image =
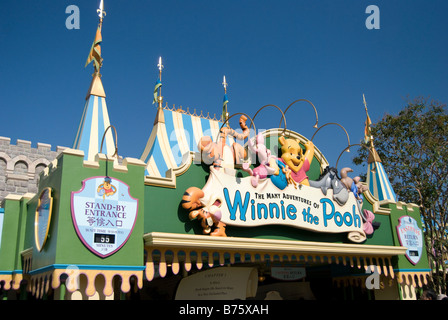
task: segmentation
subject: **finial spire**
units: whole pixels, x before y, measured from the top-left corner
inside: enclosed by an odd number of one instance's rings
[[[370,143],[371,147],[373,147],[373,143],[371,135],[370,124],[371,126],[371,120],[368,113],[366,99],[365,101],[365,96],[363,93],[363,103],[365,107],[366,116],[365,131],[365,135],[364,139],[365,143],[371,142]]]
[[[103,18],[106,14],[106,11],[104,9],[104,5],[103,0],[100,1],[99,9],[97,9],[97,12],[99,16],[100,20],[101,22]]]
[[[367,143],[371,142],[370,143],[370,150],[369,154],[368,163],[377,162],[381,162],[381,160],[375,148],[373,143],[373,139],[370,126],[371,126],[371,120],[368,113],[367,106],[367,105],[364,94],[363,95],[363,101],[365,108],[366,113],[365,132],[364,142]]]
[[[162,84],[161,80],[162,76],[162,70],[164,67],[162,63],[162,59],[160,56],[158,62],[157,66],[159,70],[159,73],[158,78],[155,85],[154,91],[154,95],[153,104],[157,102],[158,103],[156,119],[155,120],[154,125],[157,123],[163,123],[165,122],[164,117],[164,113],[162,108],[163,98],[161,95],[161,88]]]
[[[86,62],[85,67],[93,61],[94,69],[93,78],[89,89],[86,98],[87,100],[91,94],[96,95],[101,97],[105,97],[104,89],[101,81],[101,77],[100,70],[102,66],[103,60],[101,56],[101,48],[102,36],[101,34],[103,18],[106,14],[104,9],[104,5],[103,0],[101,0],[99,7],[97,11],[99,18],[99,22],[96,33],[94,41],[92,45]]]
[[[363,101],[365,108],[367,114],[367,104],[365,99],[365,95],[363,93]]]
[[[158,65],[159,72],[159,76],[161,80],[162,69],[164,68],[164,67],[162,63],[162,59],[163,58],[159,57],[159,61],[157,67]]]
[[[159,59],[157,66],[159,70],[159,74],[158,79],[155,86],[154,91],[154,97],[153,104],[157,102],[158,102],[158,108],[162,108],[162,104],[163,98],[161,95],[161,91],[162,81],[161,83],[162,75],[162,70],[164,67],[162,63],[162,59],[160,56]]]
[[[223,84],[222,82],[224,89],[225,94],[226,92],[227,86],[228,84],[226,82],[226,78],[224,74],[223,79]]]
[[[227,105],[229,101],[227,95],[227,89],[228,83],[227,85],[225,74],[223,77],[223,82],[222,84],[224,88],[223,108],[222,115],[222,120],[223,122],[227,122],[228,118]],[[228,126],[228,122],[226,125]]]

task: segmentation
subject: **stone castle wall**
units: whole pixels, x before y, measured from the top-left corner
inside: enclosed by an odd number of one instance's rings
[[[22,140],[18,139],[15,145],[10,143],[10,138],[4,137],[0,137],[0,205],[4,197],[10,194],[17,194],[21,195],[28,192],[33,193],[37,193],[38,189],[39,175],[57,156],[65,147],[58,146],[55,151],[51,151],[51,145],[43,143],[37,143],[37,147],[32,147],[30,141]]]

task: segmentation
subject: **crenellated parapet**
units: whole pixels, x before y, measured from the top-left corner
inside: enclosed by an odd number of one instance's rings
[[[11,144],[11,139],[7,137],[0,137],[0,202],[9,194],[15,194],[22,195],[28,192],[36,193],[39,179],[39,175],[66,147],[57,146],[56,150],[52,150],[52,145],[38,142],[36,147],[33,147],[31,142],[26,140],[17,139],[16,144]]]

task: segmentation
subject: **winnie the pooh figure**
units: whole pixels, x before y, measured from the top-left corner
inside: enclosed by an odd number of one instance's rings
[[[308,177],[306,173],[309,169],[314,156],[314,145],[312,141],[307,141],[305,144],[305,154],[299,144],[299,140],[290,138],[286,139],[283,136],[279,138],[279,142],[281,146],[281,150],[282,154],[279,160],[283,163],[288,166],[291,171],[291,176],[293,180],[299,184],[310,186],[309,182]]]

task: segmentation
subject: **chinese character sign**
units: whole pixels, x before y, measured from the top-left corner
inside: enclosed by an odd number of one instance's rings
[[[80,191],[72,192],[71,202],[72,218],[77,234],[86,247],[95,254],[103,258],[111,255],[117,251],[125,244],[133,230],[136,221],[138,209],[138,200],[131,197],[129,191],[129,186],[116,178],[104,177],[92,177],[83,181],[83,186]]]

